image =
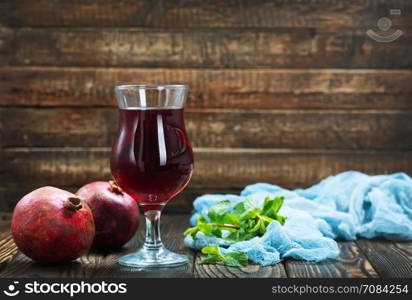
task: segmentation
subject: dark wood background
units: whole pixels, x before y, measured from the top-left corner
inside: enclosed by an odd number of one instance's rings
[[[194,196],[207,192],[238,192],[244,185],[260,181],[265,181],[291,188],[308,186],[327,176],[349,169],[355,169],[373,174],[403,171],[412,174],[412,0],[370,1],[316,0],[286,1],[235,0],[227,1],[195,0],[174,1],[90,0],[0,0],[0,124],[1,128],[0,177],[0,210],[10,211],[21,196],[35,188],[47,185],[73,190],[88,182],[109,178],[108,155],[118,125],[113,90],[115,84],[150,83],[185,83],[191,87],[186,116],[188,133],[195,148],[196,170],[189,187],[168,205],[169,212],[188,212]],[[390,17],[395,27],[404,30],[404,35],[393,43],[381,44],[367,38],[365,30],[376,27],[378,17],[389,16],[389,9],[401,9],[403,15]]]

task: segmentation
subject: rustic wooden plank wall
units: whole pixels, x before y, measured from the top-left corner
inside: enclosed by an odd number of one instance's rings
[[[149,83],[187,83],[191,88],[187,111],[187,128],[195,148],[196,170],[192,181],[187,190],[169,205],[169,211],[189,211],[194,197],[205,192],[238,192],[244,185],[258,181],[266,181],[292,188],[308,186],[329,175],[349,169],[355,169],[369,173],[412,172],[412,39],[412,2],[407,0],[369,1],[317,0],[285,1],[242,0],[224,1],[200,0],[166,1],[18,0],[2,0],[0,4],[0,160],[0,210],[11,210],[18,199],[33,188],[45,185],[52,185],[73,190],[90,181],[109,178],[108,153],[116,131],[117,119],[113,90],[114,84]],[[388,16],[390,9],[401,9],[401,16],[391,16],[393,26],[404,31],[403,37],[392,43],[380,44],[365,36],[365,29],[373,28],[380,16]]]

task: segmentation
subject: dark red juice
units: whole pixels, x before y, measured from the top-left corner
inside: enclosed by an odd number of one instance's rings
[[[121,188],[130,195],[142,206],[143,210],[161,209],[167,201],[182,190],[188,183],[194,169],[192,149],[185,130],[183,116],[183,109],[177,108],[129,108],[120,110],[120,131],[111,153],[111,169],[113,177]]]

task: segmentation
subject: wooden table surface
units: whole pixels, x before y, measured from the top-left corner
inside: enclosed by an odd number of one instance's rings
[[[56,277],[85,278],[108,277],[208,277],[247,277],[251,278],[260,277],[269,277],[273,278],[286,277],[298,278],[323,277],[412,277],[412,242],[396,242],[360,239],[355,242],[340,242],[341,256],[335,260],[328,260],[318,263],[303,261],[287,260],[272,266],[263,267],[256,265],[251,265],[241,268],[228,267],[221,265],[199,265],[195,263],[200,256],[184,246],[182,232],[189,226],[188,215],[163,215],[162,220],[162,234],[165,245],[171,250],[186,254],[191,258],[188,265],[180,267],[152,269],[140,269],[123,267],[117,264],[117,256],[136,250],[142,243],[144,226],[141,226],[137,234],[137,238],[128,243],[124,248],[118,251],[109,253],[97,253],[92,251],[88,254],[71,263],[63,265],[43,265],[32,261],[19,252],[10,236],[10,214],[2,214],[0,220],[0,277],[14,278],[19,277]]]

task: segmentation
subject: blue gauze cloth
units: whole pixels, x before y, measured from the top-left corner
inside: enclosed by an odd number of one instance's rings
[[[277,263],[283,258],[289,258],[313,261],[321,261],[328,258],[335,258],[339,256],[339,249],[335,240],[354,240],[358,237],[370,238],[381,237],[391,240],[412,240],[412,180],[407,174],[401,173],[371,176],[355,171],[348,171],[334,176],[328,177],[312,187],[305,189],[287,190],[275,185],[260,183],[246,186],[239,196],[235,195],[208,194],[198,197],[193,203],[195,211],[191,218],[191,224],[196,225],[197,216],[201,215],[208,219],[207,212],[210,207],[222,200],[230,200],[232,208],[246,197],[251,197],[257,205],[262,206],[265,197],[284,196],[286,200],[279,213],[288,218],[283,226],[275,221],[268,225],[265,235],[246,241],[232,243],[219,238],[207,236],[199,232],[195,241],[190,235],[185,238],[185,245],[194,249],[200,249],[205,246],[212,245],[219,245],[223,253],[233,251],[242,251],[246,253],[251,261],[264,266]]]

